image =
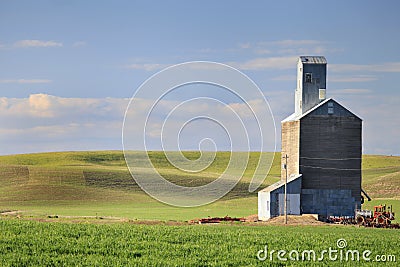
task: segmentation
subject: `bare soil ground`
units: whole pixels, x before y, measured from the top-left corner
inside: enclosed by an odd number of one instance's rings
[[[303,214],[305,215],[288,215],[288,220],[287,224],[290,225],[326,225],[328,224],[317,220],[313,215],[307,214]],[[266,222],[265,223],[265,224],[276,225],[284,225],[285,223],[285,218],[284,216],[280,216],[271,219]]]
[[[44,222],[56,222],[79,223],[110,224],[108,223],[126,223],[146,225],[179,225],[198,224],[198,220],[193,220],[188,222],[180,221],[171,221],[149,220],[134,220],[125,218],[115,217],[80,216],[55,216],[39,217],[23,216],[22,211],[4,211],[0,213],[0,218],[14,218]],[[245,217],[245,222],[241,223],[235,222],[222,222],[223,224],[248,225],[285,225],[284,216],[275,217],[267,221],[258,221],[258,216],[256,214]],[[312,215],[307,214],[305,215],[288,215],[288,221],[287,225],[328,225],[326,223],[319,221]]]
[[[315,216],[310,214],[298,215],[288,215],[288,220],[287,224],[285,224],[285,218],[286,217],[282,216],[275,217],[267,221],[258,221],[258,217],[255,213],[255,215],[252,215],[245,217],[246,221],[247,224],[251,225],[292,225],[290,226],[297,225],[313,225],[317,226],[322,225],[333,225],[318,220]]]

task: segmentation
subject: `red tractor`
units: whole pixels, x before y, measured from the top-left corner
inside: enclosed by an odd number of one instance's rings
[[[385,205],[380,205],[378,206],[374,206],[374,210],[373,213],[369,210],[356,210],[355,216],[357,224],[369,227],[374,227],[393,228],[397,228],[398,224],[394,225],[391,225],[391,221],[395,219],[394,215],[395,215],[393,211],[392,210],[392,206],[388,207]]]

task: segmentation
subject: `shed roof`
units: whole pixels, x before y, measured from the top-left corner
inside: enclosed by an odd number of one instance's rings
[[[300,59],[303,64],[327,64],[327,61],[325,57],[323,56],[300,56]]]
[[[262,192],[271,192],[280,187],[284,185],[285,183],[281,180],[259,191]],[[297,179],[303,175],[301,174],[299,174],[288,178],[287,182],[288,184],[293,181]]]

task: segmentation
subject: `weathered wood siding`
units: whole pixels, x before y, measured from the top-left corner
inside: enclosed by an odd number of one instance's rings
[[[283,122],[281,126],[282,126],[282,151],[281,155],[283,156],[288,155],[288,176],[295,175],[299,174],[299,147],[300,141],[299,137],[300,131],[300,121],[290,121],[286,122]],[[281,168],[281,179],[284,180],[286,174],[285,169]],[[286,161],[282,158],[281,160],[282,164]]]
[[[303,189],[350,189],[356,201],[360,201],[361,187],[361,165],[362,143],[362,121],[349,112],[344,112],[335,105],[336,113],[331,115],[321,115],[326,112],[317,111],[301,118],[300,127],[300,144],[299,170],[303,175]]]

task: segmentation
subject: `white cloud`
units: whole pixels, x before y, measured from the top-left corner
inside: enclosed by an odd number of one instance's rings
[[[314,55],[314,54],[318,55],[325,54],[328,50],[329,49],[321,46],[317,46],[315,47],[306,47],[288,48],[282,49],[277,51],[277,53],[281,54],[285,54],[304,55]]]
[[[72,46],[75,47],[80,47],[85,46],[88,44],[84,41],[77,41],[73,43]]]
[[[383,62],[385,63],[375,64],[364,64],[366,65],[360,64],[330,64],[329,66],[329,70],[335,72],[400,72],[400,62]]]
[[[238,51],[242,51],[251,52],[257,55],[267,55],[271,54],[287,56],[291,55],[312,54],[323,54],[327,52],[332,52],[340,50],[326,47],[330,43],[326,42],[317,40],[297,40],[285,39],[287,40],[268,41],[254,42],[256,43],[246,42],[240,43],[233,49],[227,49],[226,51],[237,53]]]
[[[125,68],[149,71],[154,71],[163,69],[175,65],[175,63],[173,64],[152,63],[151,63],[133,63],[135,64],[126,65]],[[217,70],[223,70],[227,69],[224,66],[215,64],[196,64],[192,65],[187,65],[187,68],[194,69],[201,69],[212,70],[210,69]]]
[[[26,98],[0,98],[0,139],[2,143],[0,154],[13,153],[22,153],[40,151],[47,149],[57,150],[92,149],[103,149],[105,143],[115,145],[106,149],[120,149],[121,140],[122,122],[129,99],[113,98],[65,98],[42,94],[34,94]],[[180,129],[188,119],[201,115],[216,118],[226,126],[233,127],[241,127],[237,120],[232,120],[234,110],[245,122],[254,119],[251,112],[245,104],[232,103],[226,105],[213,101],[182,105],[168,120],[173,129]],[[150,149],[160,149],[156,140],[161,135],[160,128],[166,118],[165,116],[181,103],[181,101],[169,100],[161,100],[152,113],[147,134],[151,139],[148,144]],[[143,131],[143,121],[153,101],[149,99],[140,99],[130,115],[133,123],[127,125],[133,129],[132,139],[138,148],[143,141],[140,135]],[[197,147],[190,138],[191,135],[196,137],[209,136],[210,129],[201,125],[212,125],[221,130],[216,124],[209,121],[193,123],[198,128],[192,129],[192,124],[184,131],[191,134],[185,144],[191,147]],[[248,102],[255,111],[263,108],[261,100],[254,100]],[[257,129],[255,123],[249,123],[251,129]],[[223,142],[223,136],[217,136],[218,142]],[[253,146],[260,140],[254,138]],[[255,131],[250,130],[249,134],[254,135]],[[234,136],[239,133],[229,133]],[[171,134],[170,131],[163,134]]]
[[[285,39],[287,40],[265,41],[253,43],[247,43],[239,44],[239,49],[247,49],[251,48],[252,52],[259,55],[272,54],[287,56],[294,55],[320,55],[329,53],[333,53],[342,52],[344,49],[337,47],[332,47],[332,44],[330,42],[318,40],[299,40]]]
[[[254,50],[255,53],[259,55],[264,55],[273,53],[271,50],[263,48],[258,48]]]
[[[242,49],[247,49],[251,47],[251,45],[248,41],[248,43],[243,43],[239,44],[239,47]]]
[[[101,120],[105,120],[123,116],[128,100],[120,98],[65,98],[44,94],[33,94],[26,98],[8,98],[4,97],[0,98],[0,118],[2,122],[2,126],[10,125],[27,126],[35,124],[37,126],[42,124],[46,125],[54,123],[58,124],[71,123],[85,123],[92,118],[97,118]],[[20,120],[21,124],[17,121]]]
[[[126,68],[131,69],[141,70],[150,71],[159,70],[164,68],[170,65],[166,64],[154,63],[135,63],[133,64],[132,64],[125,66]]]
[[[246,70],[259,70],[276,68],[274,69],[290,69],[295,67],[299,55],[304,54],[323,54],[327,52],[336,52],[341,50],[337,48],[330,48],[325,46],[329,43],[328,42],[316,40],[292,40],[287,40],[269,41],[252,43],[250,42],[245,42],[237,44],[235,48],[231,48],[220,52],[225,52],[236,53],[239,51],[245,51],[245,53],[253,53],[260,56],[259,57],[243,62],[225,62],[226,64],[239,69]],[[124,66],[125,68],[132,69],[150,71],[160,70],[171,65],[173,64],[167,64],[151,62],[139,62],[141,61]],[[217,52],[216,50],[206,49],[202,49],[195,52],[206,53]],[[274,57],[262,57],[262,55],[278,55]]]
[[[14,43],[14,47],[19,47],[23,48],[28,47],[60,47],[64,45],[60,42],[52,41],[34,40],[21,40]]]
[[[33,94],[26,98],[12,98],[0,97],[0,139],[2,144],[0,147],[0,154],[21,153],[25,153],[39,151],[70,150],[105,149],[120,149],[122,122],[124,113],[129,99],[117,98],[65,98],[53,96],[45,94]]]
[[[400,62],[389,62],[382,64],[378,65],[374,65],[374,70],[380,72],[400,72]]]
[[[378,77],[373,75],[360,75],[344,76],[330,75],[328,78],[328,82],[338,82],[336,83],[344,82],[348,83],[353,82],[368,82],[378,80]],[[277,81],[295,81],[296,79],[296,75],[283,75],[272,78],[272,80]]]
[[[217,50],[209,48],[204,48],[200,49],[194,51],[202,54],[206,54],[213,53],[217,52]]]
[[[342,89],[334,90],[330,90],[330,93],[335,94],[365,94],[372,93],[372,90],[368,89],[348,88],[350,89]]]
[[[279,76],[272,78],[272,80],[277,81],[295,81],[296,79],[296,75],[283,75]]]
[[[52,111],[52,103],[54,102],[55,98],[55,97],[44,94],[35,94],[30,96],[28,100],[29,106],[28,110],[35,116],[44,117],[53,117],[54,115]]]
[[[45,79],[2,79],[4,80],[0,80],[0,83],[9,83],[26,84],[36,84],[51,83],[52,81],[53,80]]]
[[[270,41],[260,42],[257,44],[262,45],[271,45],[282,47],[296,46],[313,45],[319,45],[324,43],[326,43],[318,40],[299,40],[287,39],[285,40]]]
[[[378,79],[376,76],[372,75],[354,75],[350,76],[329,76],[328,82],[365,82],[374,81]]]
[[[0,139],[3,143],[0,147],[0,154],[60,150],[121,149],[121,140],[122,122],[129,99],[121,98],[65,98],[43,94],[34,94],[26,98],[12,98],[0,97]],[[365,120],[363,129],[365,153],[375,153],[398,154],[399,149],[398,140],[398,133],[400,129],[400,122],[397,118],[397,105],[400,101],[398,97],[391,97],[376,95],[368,89],[358,88],[346,88],[335,90],[330,90],[330,94],[338,98],[337,100]],[[181,127],[189,117],[201,114],[216,116],[226,124],[230,124],[233,128],[241,126],[228,118],[232,118],[232,110],[238,113],[245,121],[252,119],[252,114],[244,103],[231,103],[227,106],[211,101],[206,103],[182,105],[176,115],[169,118],[172,124]],[[265,93],[274,115],[277,128],[278,147],[279,149],[279,121],[293,112],[293,93],[285,90],[277,90]],[[182,101],[162,100],[159,104],[159,108],[155,109],[148,133],[150,138],[156,139],[160,137],[159,130],[167,114]],[[140,124],[146,116],[145,111],[149,109],[154,101],[147,99],[140,99],[132,115],[133,124],[129,126],[141,133]],[[210,133],[210,127],[202,127],[202,124],[193,124],[199,126],[195,129],[189,128],[187,134],[192,137],[206,136]],[[262,101],[256,99],[249,101],[255,111],[265,108]],[[250,124],[249,136],[257,141],[257,136],[253,130],[256,125]],[[139,135],[131,137],[138,142],[142,142]],[[193,139],[189,139],[185,144],[193,146]],[[384,135],[382,139],[382,129],[385,129]],[[150,148],[154,148],[150,142]]]
[[[257,70],[272,69],[270,68],[277,69],[290,69],[295,67],[298,57],[296,56],[292,56],[294,57],[277,57],[257,58],[243,62],[228,62],[227,64],[239,69],[246,70]]]

